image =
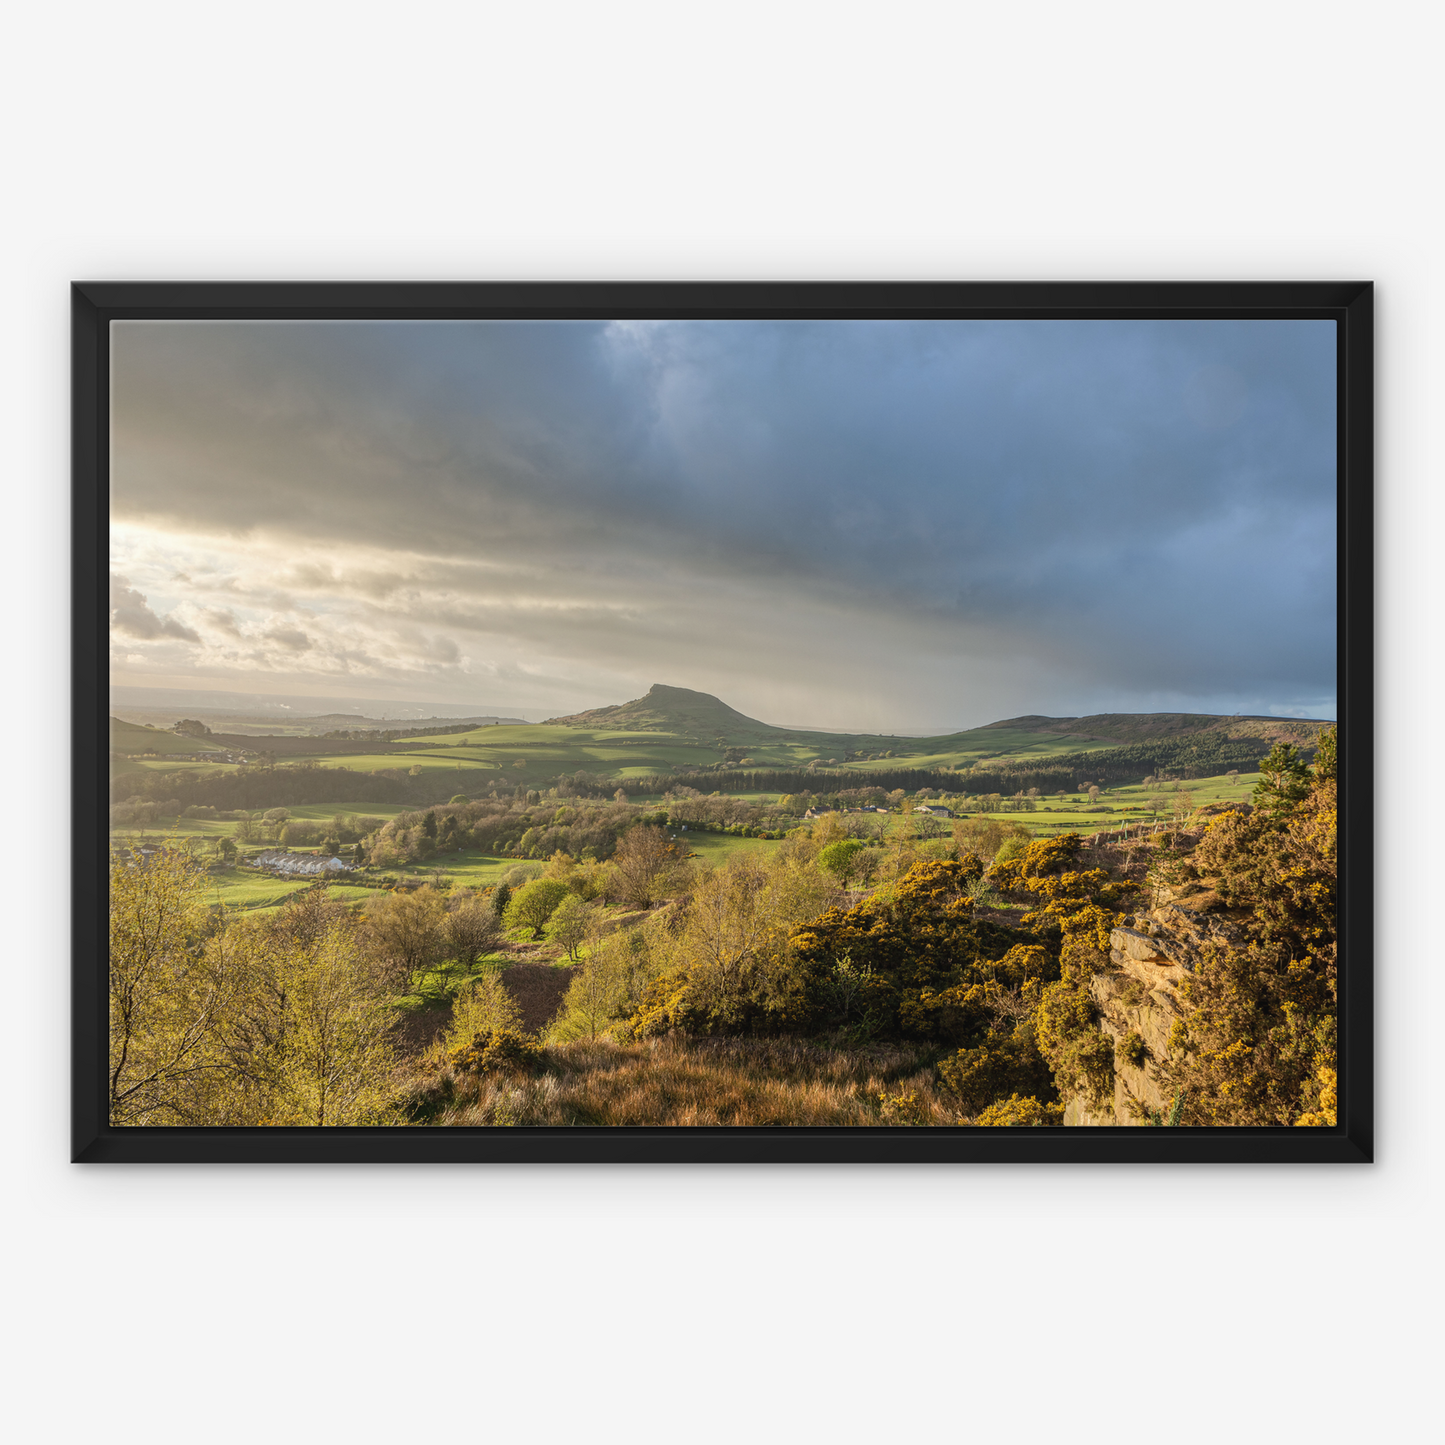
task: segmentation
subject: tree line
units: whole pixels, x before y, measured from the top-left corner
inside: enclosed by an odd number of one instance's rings
[[[223,811],[252,810],[309,804],[372,803],[404,803],[424,800],[416,795],[424,791],[420,779],[399,768],[368,772],[306,763],[211,772],[163,772],[125,773],[112,779],[110,786],[111,803],[173,803],[176,814],[191,806],[209,806]]]
[[[1231,739],[1208,733],[1202,739],[1154,742],[1026,760],[990,762],[965,769],[935,768],[870,769],[865,773],[820,767],[813,769],[683,771],[626,779],[627,790],[638,793],[662,793],[705,780],[719,791],[798,793],[814,792],[825,798],[842,791],[839,784],[911,793],[923,787],[956,792],[1010,795],[1036,787],[1040,793],[1074,790],[1082,780],[1109,786],[1136,784],[1148,776],[1167,773],[1186,778],[1210,777],[1234,767],[1249,771],[1270,748],[1257,738]]]

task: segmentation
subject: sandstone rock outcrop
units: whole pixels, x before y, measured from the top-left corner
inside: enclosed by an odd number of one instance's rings
[[[1167,1111],[1173,1101],[1159,1080],[1159,1063],[1167,1057],[1169,1036],[1174,1022],[1184,1014],[1177,988],[1198,965],[1204,950],[1212,945],[1240,943],[1244,935],[1238,925],[1221,915],[1169,899],[1134,919],[1134,926],[1114,928],[1110,936],[1111,971],[1095,974],[1090,987],[1101,1014],[1099,1028],[1115,1042],[1115,1090],[1111,1109],[1093,1112],[1078,1096],[1066,1102],[1064,1123],[1071,1126],[1136,1125],[1146,1122],[1139,1110]]]

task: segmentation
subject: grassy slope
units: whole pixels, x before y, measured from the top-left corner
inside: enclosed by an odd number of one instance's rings
[[[957,1122],[957,1115],[934,1091],[932,1060],[925,1050],[880,1045],[845,1050],[814,1039],[747,1039],[649,1040],[624,1046],[601,1041],[549,1046],[545,1054],[547,1084],[538,1078],[460,1079],[450,1099],[439,1099],[420,1079],[416,1097],[418,1119],[438,1125],[490,1125],[502,1122],[539,1125],[864,1126],[901,1122],[943,1125]],[[903,1120],[885,1113],[881,1095],[909,1097],[909,1116]]]
[[[160,754],[189,754],[220,750],[218,745],[208,740],[180,737],[170,732],[136,725],[114,718],[110,718],[110,750],[125,755],[141,754],[149,752]]]

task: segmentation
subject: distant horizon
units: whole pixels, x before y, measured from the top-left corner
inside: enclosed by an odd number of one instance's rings
[[[112,710],[147,712],[183,711],[299,721],[332,714],[356,716],[368,722],[405,722],[419,720],[501,716],[520,719],[528,725],[539,725],[547,720],[541,717],[525,718],[521,709],[485,704],[471,706],[414,699],[376,700],[259,693],[233,693],[222,690],[152,688],[112,684],[110,702]],[[905,737],[947,736],[1025,717],[1036,717],[1056,722],[1102,716],[1108,713],[1068,714],[1018,713],[969,726],[937,729],[891,729],[885,735]],[[1186,716],[1238,717],[1250,720],[1335,722],[1334,716],[1263,713],[1225,713],[1165,708],[1128,713],[1112,710],[1120,717],[1175,713]],[[778,722],[759,717],[755,721],[786,732],[878,734],[883,730]],[[646,695],[646,689],[636,697],[575,710],[581,712],[633,702]],[[356,710],[363,704],[383,708],[388,715]],[[194,700],[202,697],[210,699],[234,699],[237,705]],[[706,693],[727,704],[726,698]],[[316,711],[302,711],[305,706],[314,706]],[[118,694],[143,694],[125,698]]]

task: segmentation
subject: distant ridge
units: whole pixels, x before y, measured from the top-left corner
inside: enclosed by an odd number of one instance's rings
[[[679,732],[705,736],[732,735],[740,732],[770,734],[781,730],[742,714],[711,694],[654,683],[643,697],[623,704],[589,710],[576,714],[545,719],[543,724],[551,725],[630,730]]]
[[[1104,714],[1075,717],[1022,716],[988,724],[978,731],[1010,729],[1123,744],[1177,739],[1192,734],[1214,731],[1229,737],[1256,737],[1268,739],[1312,738],[1316,733],[1334,724],[1330,720],[1286,718],[1269,715],[1215,715],[1180,713],[1153,713],[1145,714]]]

